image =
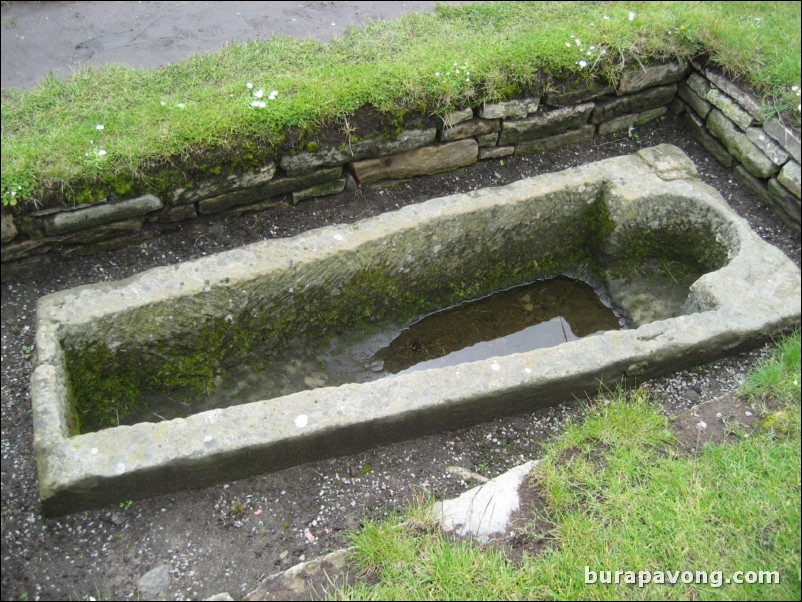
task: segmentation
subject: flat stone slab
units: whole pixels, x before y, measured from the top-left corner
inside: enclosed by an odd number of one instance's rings
[[[327,456],[349,454],[376,445],[528,411],[577,395],[595,394],[601,382],[612,384],[623,378],[640,380],[704,362],[754,344],[800,323],[800,270],[781,252],[760,239],[714,190],[699,181],[683,152],[663,144],[646,152],[611,159],[498,187],[443,197],[351,224],[326,227],[291,238],[264,241],[189,262],[156,268],[119,282],[100,283],[55,293],[40,299],[31,390],[35,449],[44,514],[56,515],[280,469]],[[408,283],[417,283],[434,268],[457,274],[466,261],[566,234],[599,202],[609,214],[600,244],[607,255],[626,245],[626,233],[669,228],[708,228],[726,251],[723,266],[705,274],[691,284],[682,315],[627,330],[610,331],[554,347],[354,384],[315,389],[154,423],[146,422],[71,435],[72,408],[65,347],[99,343],[148,351],[174,339],[183,344],[197,332],[199,318],[229,321],[233,308],[244,308],[256,298],[268,316],[318,282],[330,298],[341,285],[337,280],[376,265]],[[545,254],[527,256],[545,261]]]
[[[434,515],[444,531],[451,532],[463,537],[471,537],[482,543],[486,543],[493,535],[506,533],[511,516],[519,509],[520,501],[518,490],[523,481],[540,461],[535,460],[515,467],[479,486],[468,490],[456,498],[434,503]]]

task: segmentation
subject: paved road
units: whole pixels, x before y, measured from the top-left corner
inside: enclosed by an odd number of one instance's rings
[[[51,69],[60,77],[68,76],[75,67],[115,62],[137,66],[154,67],[177,61],[195,52],[219,49],[228,41],[266,38],[276,33],[301,37],[313,36],[325,41],[343,33],[347,25],[359,25],[377,19],[390,19],[406,12],[434,10],[435,2],[422,1],[406,2],[188,2],[172,1],[150,2],[21,2],[12,0],[2,6],[2,87],[31,88]]]

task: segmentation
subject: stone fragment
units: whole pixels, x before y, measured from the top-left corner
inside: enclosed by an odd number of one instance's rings
[[[741,89],[733,82],[712,70],[708,69],[705,73],[708,80],[719,88],[728,95],[737,101],[741,108],[745,109],[757,122],[762,123],[765,117],[761,104],[756,98],[749,93]]]
[[[764,131],[771,137],[799,163],[802,163],[802,143],[799,133],[785,126],[777,118],[770,118],[763,125]]]
[[[473,139],[466,139],[439,146],[426,147],[401,154],[351,163],[352,168],[357,179],[361,183],[367,183],[387,179],[393,179],[440,173],[475,163],[478,159],[478,143]]]
[[[702,119],[706,118],[712,108],[712,105],[697,94],[687,83],[680,86],[678,90],[677,95],[693,109]]]
[[[152,600],[163,599],[170,585],[169,565],[163,564],[152,569],[143,575],[139,580],[137,584],[137,589],[139,593],[139,598],[143,600]]]
[[[2,220],[0,223],[0,241],[2,244],[6,244],[15,238],[18,232],[13,219],[13,215],[4,213],[2,215]]]
[[[300,176],[274,179],[263,186],[236,191],[216,197],[201,200],[198,204],[200,214],[206,214],[215,213],[241,205],[252,205],[276,196],[310,188],[319,184],[338,180],[341,176],[342,170],[341,166],[317,171]]]
[[[220,195],[232,191],[261,186],[270,181],[275,176],[276,164],[272,162],[252,172],[208,179],[200,182],[193,188],[179,188],[174,191],[172,201],[173,205],[179,205],[190,204],[202,199]]]
[[[706,95],[706,100],[716,107],[733,122],[739,126],[743,131],[755,122],[750,114],[742,109],[735,101],[721,91],[712,88]]]
[[[553,136],[537,140],[519,143],[516,147],[515,154],[525,155],[550,150],[571,144],[591,139],[595,133],[595,127],[591,125],[586,125],[581,128]]]
[[[787,162],[789,158],[789,154],[765,132],[763,128],[759,127],[750,127],[745,132],[750,141],[754,143],[776,166],[781,166]]]
[[[779,169],[759,148],[748,139],[746,135],[729,120],[721,111],[713,109],[707,119],[706,124],[710,133],[720,140],[730,153],[753,175],[757,177],[767,178],[776,173]]]
[[[346,185],[346,178],[342,178],[333,182],[326,182],[300,191],[292,192],[292,200],[293,204],[310,198],[337,194],[343,191]]]
[[[476,137],[480,147],[493,147],[497,144],[499,136],[499,132],[494,132],[478,136]]]
[[[793,230],[797,233],[800,233],[800,221],[802,218],[802,212],[800,209],[800,199],[794,195],[777,180],[777,178],[772,178],[768,184],[768,188],[769,196],[772,201],[772,205],[780,219]]]
[[[473,115],[473,110],[469,108],[448,113],[443,118],[444,127],[452,127],[462,122],[472,119]]]
[[[480,117],[487,119],[492,119],[501,118],[503,119],[523,117],[530,113],[536,112],[540,103],[540,98],[523,98],[503,102],[486,104],[480,109],[479,113]]]
[[[674,97],[677,89],[676,83],[664,86],[654,87],[634,94],[608,99],[604,99],[597,101],[590,119],[591,123],[598,124],[628,113],[638,113],[669,104]]]
[[[545,104],[556,107],[577,104],[603,96],[615,93],[615,87],[609,84],[584,80],[572,88],[562,92],[551,92],[546,94],[545,99]]]
[[[586,123],[594,108],[594,103],[585,103],[580,105],[565,107],[546,112],[539,113],[522,120],[504,121],[499,138],[500,145],[522,142],[550,136],[578,128]]]
[[[603,123],[599,125],[598,134],[603,135],[628,129],[630,125],[641,125],[665,116],[669,110],[665,107],[658,107],[658,108],[636,114],[624,115]]]
[[[54,214],[46,217],[43,221],[45,232],[51,236],[104,224],[121,221],[129,218],[144,215],[163,208],[163,202],[151,193],[139,197],[114,203],[106,203]]]
[[[685,104],[679,97],[675,96],[675,97],[668,106],[668,110],[675,116],[681,115],[685,110]]]
[[[779,182],[799,199],[800,197],[800,164],[793,161],[790,161],[782,168],[777,177]]]
[[[674,62],[658,65],[652,65],[626,70],[621,74],[621,78],[617,87],[616,92],[619,96],[636,92],[648,88],[675,82],[681,78],[687,69]]]
[[[352,192],[356,191],[358,187],[358,183],[352,174],[346,172],[345,175],[346,184],[345,185],[345,190]]]
[[[679,179],[699,178],[699,174],[697,169],[693,162],[683,153],[676,153],[676,147],[665,144],[640,150],[635,154],[641,159],[650,166],[661,179],[668,181]]]
[[[686,112],[684,122],[686,128],[691,134],[718,162],[726,167],[732,167],[735,162],[733,158],[722,144],[708,132],[703,119],[702,119],[691,110]]]
[[[473,120],[461,123],[455,126],[444,128],[441,134],[441,140],[445,142],[498,132],[500,128],[500,120],[473,119]]]
[[[359,160],[364,158],[401,153],[419,148],[433,143],[437,133],[437,128],[429,128],[424,130],[409,130],[402,132],[395,140],[370,139],[357,142],[338,148],[321,150],[316,152],[300,152],[295,155],[286,155],[281,158],[280,163],[281,168],[290,176],[301,175],[318,168],[338,166],[350,161]]]
[[[514,154],[515,148],[514,146],[502,146],[504,147],[480,148],[479,151],[479,160],[492,159],[500,158]]]

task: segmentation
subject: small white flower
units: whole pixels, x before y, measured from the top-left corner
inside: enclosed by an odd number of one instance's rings
[[[247,82],[246,84],[246,88],[248,89],[252,89],[253,87],[253,83],[251,82]]]
[[[586,54],[588,56],[592,56],[593,53],[591,51],[587,51]]]
[[[256,98],[262,98],[264,94],[264,90],[263,89],[259,89],[253,93],[253,96]]]
[[[568,42],[567,43],[566,41],[565,46],[569,48],[571,47],[571,44]]]
[[[10,194],[12,197],[16,196],[16,190],[12,190],[11,189]]]
[[[272,90],[269,95],[268,98],[270,100],[274,100],[276,99],[278,95],[278,91],[276,90]]]
[[[582,44],[582,42],[579,38],[575,39],[575,43],[577,46],[581,46]]]
[[[797,92],[800,90],[799,86],[794,85],[794,86],[791,87],[792,91]]]
[[[592,50],[595,50],[596,46],[594,45],[593,45],[589,47],[591,51]]]
[[[633,21],[636,15],[636,13],[634,12],[629,12],[629,13],[628,17],[629,21]]]
[[[102,124],[97,124],[96,126],[96,130],[104,130],[104,125]]]
[[[577,64],[582,68],[583,68],[587,67],[588,63],[584,60],[580,60]]]
[[[107,152],[103,149],[99,149],[96,154],[100,157],[106,156]]]
[[[185,103],[177,103],[177,107],[182,109],[185,108]]]
[[[255,100],[250,103],[250,106],[258,108],[265,108],[267,104],[263,101],[259,100]]]
[[[436,73],[435,71],[435,76],[438,77],[440,77],[441,74],[438,70]]]
[[[160,101],[160,105],[162,106],[166,106],[166,102],[162,101]]]
[[[610,17],[608,15],[604,15],[603,18],[605,20],[610,20]]]

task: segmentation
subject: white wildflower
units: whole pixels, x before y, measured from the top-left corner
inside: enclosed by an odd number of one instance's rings
[[[185,103],[177,103],[177,105],[176,106],[181,109],[185,108]]]
[[[246,84],[246,88],[248,89],[252,89],[254,87],[252,82],[247,82]]]
[[[569,48],[571,47],[571,44],[568,42],[567,43],[566,41],[565,46]]]
[[[160,105],[162,106],[166,106],[166,102],[162,101],[160,101]]]
[[[629,13],[628,17],[629,21],[633,21],[636,15],[636,13],[634,12],[629,12]]]
[[[588,63],[584,60],[580,60],[577,64],[582,68],[583,68],[587,67]]]
[[[99,149],[96,154],[100,157],[106,156],[107,152],[103,149]]]
[[[440,77],[441,74],[438,70],[436,73],[435,71],[435,76],[438,77]]]
[[[603,18],[605,20],[610,20],[610,17],[608,15],[604,15]]]
[[[276,90],[272,90],[269,95],[268,98],[270,100],[274,100],[276,99],[278,95],[278,91]]]
[[[264,90],[263,89],[259,89],[253,93],[253,96],[256,98],[262,98],[264,94]]]
[[[259,100],[255,100],[250,103],[250,106],[258,108],[265,108],[267,104],[263,101]]]
[[[582,44],[582,42],[579,38],[575,39],[575,43],[577,46],[581,46]]]
[[[104,130],[104,125],[102,124],[97,124],[96,126],[96,130]]]

